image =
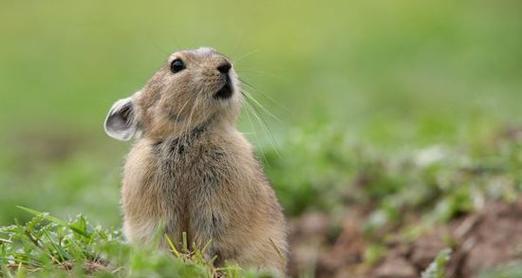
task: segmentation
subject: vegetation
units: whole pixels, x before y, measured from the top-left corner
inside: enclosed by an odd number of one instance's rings
[[[451,250],[449,249],[444,249],[439,253],[435,259],[430,265],[426,271],[422,273],[422,278],[444,278],[445,267],[448,262],[450,258]]]
[[[2,273],[8,276],[24,277],[27,275],[40,277],[57,276],[69,277],[72,273],[75,277],[91,276],[100,277],[217,277],[221,275],[228,277],[262,277],[268,274],[249,272],[235,266],[229,266],[222,268],[215,268],[212,264],[212,260],[204,257],[201,250],[189,251],[186,245],[182,250],[171,249],[172,253],[160,252],[153,248],[132,248],[124,242],[119,231],[103,229],[99,226],[94,227],[81,215],[69,221],[64,221],[44,213],[21,207],[20,208],[36,216],[22,226],[20,224],[2,227],[0,231],[0,262],[2,266]]]

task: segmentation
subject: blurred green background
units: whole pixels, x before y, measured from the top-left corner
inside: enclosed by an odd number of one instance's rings
[[[322,146],[316,146],[331,132],[342,132],[349,142],[375,146],[382,150],[395,151],[438,144],[449,144],[472,141],[497,129],[522,123],[522,2],[514,0],[488,1],[422,1],[406,0],[384,1],[114,1],[58,1],[1,0],[0,5],[0,143],[0,226],[29,217],[14,206],[20,205],[51,212],[59,216],[86,214],[93,222],[116,227],[120,225],[119,188],[121,164],[129,145],[109,139],[103,132],[102,123],[108,109],[116,99],[127,96],[140,88],[170,53],[178,49],[211,46],[231,57],[241,77],[255,88],[245,88],[280,120],[275,119],[258,108],[269,129],[244,111],[240,127],[256,145],[288,213],[295,214],[307,209],[307,203],[314,195],[285,195],[285,182],[301,173],[303,165],[315,169],[318,162],[304,154]],[[285,144],[293,140],[302,146],[290,148]],[[304,132],[312,136],[299,137]]]

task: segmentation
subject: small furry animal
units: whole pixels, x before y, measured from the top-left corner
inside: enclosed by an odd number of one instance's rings
[[[151,244],[155,235],[165,233],[179,249],[182,239],[185,232],[192,249],[210,244],[206,251],[209,258],[216,256],[216,265],[222,265],[227,261],[284,275],[287,259],[286,226],[282,210],[271,187],[254,155],[252,147],[235,126],[243,99],[239,86],[238,76],[228,58],[210,47],[174,52],[142,89],[130,97],[116,101],[110,110],[105,121],[105,131],[111,137],[121,140],[136,139],[125,162],[122,192],[122,204],[124,215],[124,234],[131,243]],[[164,249],[168,246],[163,238],[159,243]]]

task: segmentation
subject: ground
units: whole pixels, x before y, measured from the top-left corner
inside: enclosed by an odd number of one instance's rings
[[[292,221],[290,275],[296,276],[315,264],[313,271],[317,277],[350,277],[409,278],[419,277],[441,250],[451,246],[452,254],[446,273],[447,277],[475,277],[486,270],[519,262],[522,257],[522,204],[520,200],[510,204],[495,202],[487,203],[481,211],[462,216],[445,225],[438,226],[412,241],[406,241],[391,237],[385,244],[386,253],[377,261],[369,266],[364,260],[365,250],[372,243],[362,235],[360,228],[364,222],[360,216],[348,212],[343,221],[343,229],[338,237],[332,240],[328,238],[328,217],[320,214],[308,214]]]

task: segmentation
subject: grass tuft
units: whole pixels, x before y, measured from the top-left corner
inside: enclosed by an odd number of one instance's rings
[[[445,249],[439,252],[439,253],[434,260],[422,274],[421,278],[444,278],[445,276],[445,272],[446,266],[449,261],[451,257],[451,249]]]
[[[213,261],[217,258],[206,258],[204,252],[208,245],[200,250],[189,250],[186,240],[181,251],[177,250],[171,240],[166,235],[165,238],[172,253],[160,251],[155,248],[136,248],[127,244],[118,230],[92,226],[84,216],[80,215],[67,221],[54,217],[49,214],[24,207],[19,208],[33,215],[32,219],[24,224],[18,224],[0,227],[0,276],[11,277],[24,277],[28,276],[46,277],[50,275],[56,277],[125,277],[264,277],[268,275],[243,269],[235,265],[228,265],[218,268],[213,266]]]

